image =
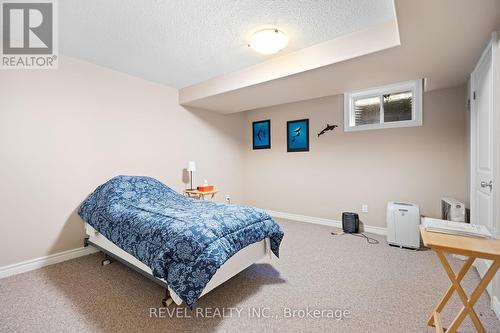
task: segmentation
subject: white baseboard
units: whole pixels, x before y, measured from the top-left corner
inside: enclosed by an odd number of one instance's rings
[[[492,262],[488,260],[484,259],[476,259],[473,264],[473,265],[482,279],[490,267]],[[490,282],[490,283],[486,289],[487,292],[490,297],[491,299],[493,295],[493,293],[492,295],[493,289],[493,282]]]
[[[492,309],[495,313],[499,321],[500,321],[500,300],[497,296],[493,295],[493,286],[495,279],[493,279],[488,286],[486,290],[491,300],[491,307]],[[490,267],[492,263],[491,261],[483,259],[476,259],[473,264],[473,265],[482,279]]]
[[[98,250],[93,247],[89,246],[70,250],[30,260],[6,266],[0,267],[0,279],[10,276],[26,272],[57,263],[98,252]],[[311,223],[342,228],[342,224],[341,221],[295,214],[266,210],[273,217],[309,223]],[[380,235],[386,235],[387,233],[386,228],[373,226],[363,225],[364,231]]]
[[[500,299],[498,297],[494,296],[492,302],[492,308],[496,315],[499,321],[500,321]]]
[[[303,222],[323,225],[336,227],[338,228],[342,228],[342,222],[337,220],[315,217],[308,216],[296,214],[266,210],[272,217],[285,219]],[[387,235],[387,229],[383,227],[372,226],[366,225],[362,225],[364,231],[370,233],[381,235]]]
[[[0,279],[10,276],[26,272],[50,265],[73,259],[83,256],[98,252],[98,250],[90,246],[86,246],[88,247],[83,247],[69,250],[38,258],[22,262],[0,267]]]

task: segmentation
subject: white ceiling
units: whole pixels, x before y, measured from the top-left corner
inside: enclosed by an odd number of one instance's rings
[[[120,0],[59,0],[60,35],[60,52],[100,65],[174,87],[181,88],[262,62],[273,57],[258,54],[247,47],[247,41],[252,32],[265,27],[278,27],[287,33],[290,39],[289,45],[274,58],[313,45],[387,21],[395,19],[393,0],[190,0],[148,1]]]
[[[229,113],[242,111],[326,96],[403,81],[426,78],[426,91],[456,86],[465,84],[481,53],[490,39],[492,32],[500,30],[500,0],[396,0],[395,4],[400,46],[385,49],[296,73],[292,75],[281,75],[281,67],[293,69],[309,62],[317,62],[318,57],[308,49],[317,49],[316,46],[301,50],[273,60],[260,63],[249,68],[230,73],[180,90],[179,96],[182,105]],[[333,48],[328,52],[320,52],[323,57],[328,53],[334,56],[339,53],[339,48]],[[366,34],[365,31],[338,38],[344,41],[352,35]],[[375,43],[381,37],[368,39]],[[349,51],[352,47],[346,47],[344,51]],[[364,39],[363,44],[371,44]],[[307,52],[307,57],[302,55]]]

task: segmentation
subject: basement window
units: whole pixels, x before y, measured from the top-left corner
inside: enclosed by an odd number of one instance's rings
[[[344,94],[344,131],[351,131],[389,128],[422,126],[422,80],[414,80],[361,91],[351,92]]]

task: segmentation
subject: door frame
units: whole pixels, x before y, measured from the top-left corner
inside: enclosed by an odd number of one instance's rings
[[[498,84],[498,69],[494,68],[497,64],[498,54],[498,38],[496,33],[493,33],[491,38],[487,46],[483,51],[473,71],[470,76],[470,89],[469,93],[470,107],[470,185],[469,189],[470,193],[471,222],[476,221],[476,202],[475,198],[476,180],[476,141],[476,106],[474,100],[474,93],[476,89],[475,84],[475,75],[479,66],[488,54],[491,52],[492,66],[492,81],[493,85],[491,95],[491,104],[493,108],[493,117],[492,132],[493,130],[492,150],[493,154],[492,159],[492,180],[494,185],[492,190],[493,214],[493,218],[498,217],[499,205],[495,204],[499,194],[499,189],[496,180],[498,180],[498,153],[500,149],[496,139],[500,137],[498,128],[500,124],[498,114],[498,104],[495,97]],[[500,227],[498,219],[494,223],[495,231],[500,231]]]
[[[483,52],[470,76],[470,89],[469,93],[470,107],[470,184],[469,188],[470,194],[470,212],[471,222],[476,221],[476,162],[476,106],[473,99],[475,88],[475,74],[479,66],[486,56],[491,52],[492,89],[491,94],[491,103],[493,111],[492,120],[492,155],[492,176],[493,186],[491,194],[492,196],[493,211],[492,232],[500,233],[500,131],[500,54],[498,34],[494,31],[487,46]],[[491,299],[491,305],[497,316],[500,320],[500,278],[498,274],[487,289]],[[491,262],[484,260],[477,260],[474,264],[480,275],[484,275]]]

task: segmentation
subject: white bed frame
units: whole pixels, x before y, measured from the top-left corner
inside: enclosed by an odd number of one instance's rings
[[[107,258],[103,262],[104,265],[110,262],[109,258],[119,261],[147,277],[165,288],[167,295],[163,301],[163,305],[167,306],[174,302],[179,306],[182,302],[181,298],[170,288],[165,280],[154,277],[150,268],[130,254],[120,248],[101,234],[87,223],[85,223],[86,235],[87,233],[86,245],[91,245],[95,247],[106,254]],[[204,289],[200,297],[206,294],[246,268],[268,256],[270,257],[270,243],[268,238],[259,242],[248,245],[230,258],[220,267]]]

